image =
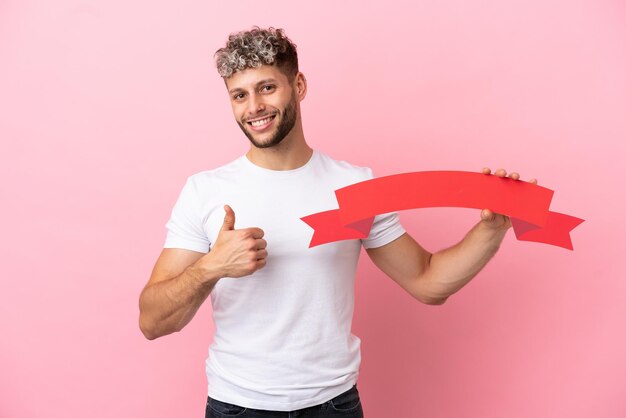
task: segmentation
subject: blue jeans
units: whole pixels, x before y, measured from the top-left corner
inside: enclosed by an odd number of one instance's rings
[[[261,410],[247,408],[219,401],[208,397],[205,414],[205,418],[229,418],[233,417],[242,418],[318,418],[334,417],[355,418],[363,418],[363,412],[358,392],[355,384],[351,389],[324,403],[314,406],[289,412]]]

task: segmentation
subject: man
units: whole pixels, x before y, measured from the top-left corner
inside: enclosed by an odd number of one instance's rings
[[[140,329],[149,340],[183,329],[210,294],[216,331],[206,364],[209,387],[206,417],[363,416],[356,385],[360,360],[360,340],[351,333],[354,277],[361,244],[378,267],[420,302],[439,305],[473,278],[494,255],[511,224],[507,217],[483,209],[480,221],[459,244],[434,254],[427,252],[404,231],[395,213],[376,217],[368,239],[342,241],[309,248],[312,231],[300,218],[313,213],[337,208],[333,190],[374,177],[371,170],[336,161],[308,147],[303,134],[300,105],[307,92],[307,81],[299,70],[295,46],[281,30],[256,28],[231,35],[226,46],[215,53],[218,70],[224,80],[236,121],[252,145],[246,155],[222,167],[191,176],[184,187],[169,219],[166,244],[140,297]],[[496,176],[505,177],[507,172],[498,169]],[[519,179],[518,173],[511,173],[510,178]]]

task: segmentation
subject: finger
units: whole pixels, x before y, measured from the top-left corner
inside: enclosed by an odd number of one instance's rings
[[[484,174],[490,174],[491,172],[490,168],[486,167],[484,168],[480,171]]]
[[[257,270],[262,268],[265,267],[266,263],[267,263],[266,258],[263,258],[256,261],[256,268]]]
[[[256,254],[257,260],[263,259],[267,258],[268,254],[267,250],[263,249],[262,250],[258,250]]]
[[[256,239],[260,239],[263,238],[264,234],[264,231],[260,228],[254,227],[250,227],[252,228],[247,228],[247,230],[251,235],[252,237]]]
[[[263,249],[264,249],[267,247],[267,243],[266,240],[262,239],[257,239],[256,242],[256,247],[258,250]]]
[[[514,180],[518,180],[520,179],[520,175],[516,172],[513,172],[509,174],[509,177]]]
[[[538,184],[538,183],[537,179],[534,179],[534,178],[530,180],[529,183],[534,184]]]
[[[505,177],[507,173],[505,169],[501,168],[500,168],[496,170],[494,174],[499,177]]]
[[[229,205],[225,205],[224,208],[225,212],[226,212],[223,224],[222,226],[222,230],[234,230],[235,222],[235,214],[233,210]]]

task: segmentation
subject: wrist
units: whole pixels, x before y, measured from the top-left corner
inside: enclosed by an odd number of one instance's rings
[[[498,248],[503,240],[507,233],[509,228],[506,224],[499,226],[495,227],[487,221],[480,221],[477,226],[477,231],[482,238],[482,241],[486,242],[497,248]]]
[[[221,269],[211,263],[206,263],[205,259],[207,255],[199,260],[195,263],[187,267],[186,271],[188,275],[192,277],[196,282],[203,286],[209,285],[212,286],[223,277],[227,276]]]

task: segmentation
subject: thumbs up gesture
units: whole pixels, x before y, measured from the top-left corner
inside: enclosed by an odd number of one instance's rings
[[[224,207],[226,213],[223,224],[213,247],[206,257],[210,259],[211,266],[219,270],[221,277],[241,277],[246,276],[265,266],[267,255],[266,247],[267,243],[262,237],[265,235],[263,230],[255,227],[242,229],[235,229],[235,214],[233,210],[230,206],[226,205]]]

